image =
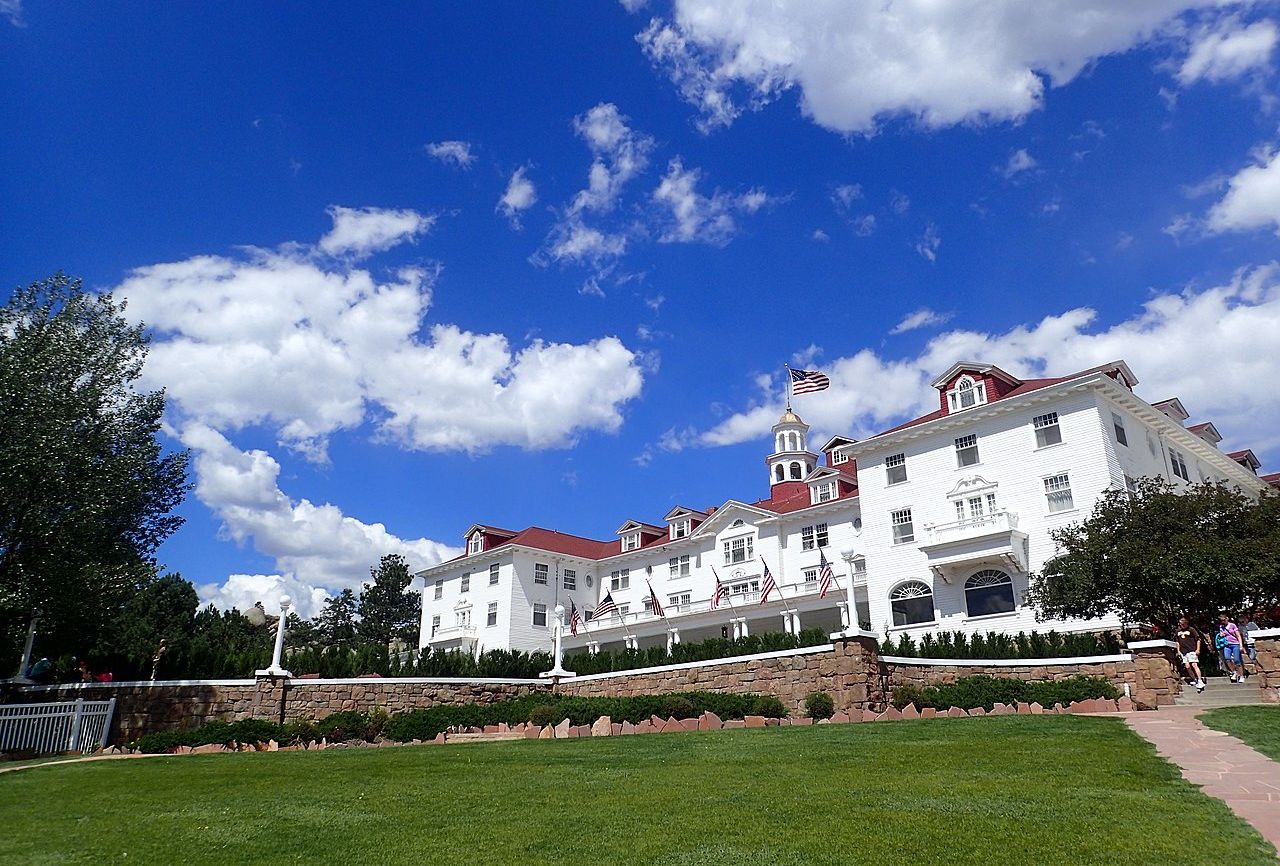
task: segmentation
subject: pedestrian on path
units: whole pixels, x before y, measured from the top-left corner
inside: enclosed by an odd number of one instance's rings
[[[1230,675],[1230,682],[1239,683],[1243,681],[1241,659],[1241,638],[1239,629],[1226,612],[1219,615],[1219,624],[1215,642],[1221,649],[1224,661]]]
[[[1187,675],[1190,679],[1193,686],[1199,691],[1203,692],[1205,687],[1199,663],[1199,655],[1203,647],[1203,640],[1199,631],[1190,625],[1187,617],[1181,617],[1178,622],[1177,629],[1175,635],[1180,656]]]
[[[1242,649],[1243,653],[1240,666],[1242,674],[1247,674],[1245,667],[1244,657],[1247,656],[1248,660],[1253,663],[1255,670],[1257,665],[1255,640],[1252,633],[1260,630],[1260,628],[1247,612],[1240,614],[1237,620],[1237,626],[1242,639]]]

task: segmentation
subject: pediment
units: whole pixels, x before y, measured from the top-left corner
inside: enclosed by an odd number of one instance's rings
[[[947,495],[950,498],[964,496],[983,492],[994,491],[998,486],[998,482],[992,482],[979,475],[974,475],[959,480],[956,485]]]

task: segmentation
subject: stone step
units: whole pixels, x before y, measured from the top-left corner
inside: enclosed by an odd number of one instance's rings
[[[522,732],[497,732],[493,733],[465,733],[447,734],[445,740],[449,743],[480,742],[488,742],[524,739],[526,735]]]
[[[1232,684],[1227,677],[1212,677],[1206,679],[1206,688],[1202,693],[1184,683],[1182,692],[1175,701],[1176,705],[1203,707],[1230,706],[1258,704],[1262,703],[1261,693],[1255,679],[1251,678],[1240,684]]]

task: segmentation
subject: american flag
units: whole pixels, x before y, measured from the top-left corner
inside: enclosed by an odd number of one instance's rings
[[[607,592],[605,597],[601,601],[595,609],[592,615],[591,619],[599,619],[607,616],[617,614],[618,608],[611,595],[611,592]]]
[[[719,579],[714,567],[712,567],[713,575],[715,579],[715,590],[710,603],[710,609],[715,610],[728,598],[728,593],[727,588]]]
[[[583,622],[575,603],[571,599],[571,605],[570,628],[571,635],[576,636],[579,630],[582,626]]]
[[[830,387],[830,379],[826,375],[816,371],[808,371],[789,369],[792,386],[792,395],[798,395],[824,390]]]
[[[768,600],[771,593],[777,589],[775,580],[767,565],[763,563],[763,584],[759,604],[764,605]]]
[[[825,598],[832,586],[834,581],[834,575],[830,564],[825,557],[825,553],[820,550],[820,568],[819,572],[820,580],[820,598]]]
[[[664,610],[656,594],[653,589],[651,583],[645,582],[649,585],[651,605],[653,614],[659,616],[664,616]]]

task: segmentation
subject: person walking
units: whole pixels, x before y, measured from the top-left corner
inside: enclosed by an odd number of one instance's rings
[[[1242,674],[1247,675],[1244,661],[1245,657],[1252,663],[1256,671],[1257,665],[1255,639],[1251,633],[1261,630],[1258,625],[1251,617],[1248,612],[1239,614],[1237,621],[1237,625],[1242,641],[1242,649],[1241,670]]]
[[[1205,686],[1199,663],[1199,654],[1202,650],[1203,640],[1200,632],[1191,625],[1185,616],[1179,619],[1175,635],[1179,654],[1185,670],[1193,686],[1199,691],[1203,693]]]
[[[1226,613],[1222,613],[1219,618],[1218,631],[1214,642],[1220,646],[1225,664],[1230,674],[1230,682],[1235,683],[1243,682],[1241,658],[1241,638],[1239,629]]]

